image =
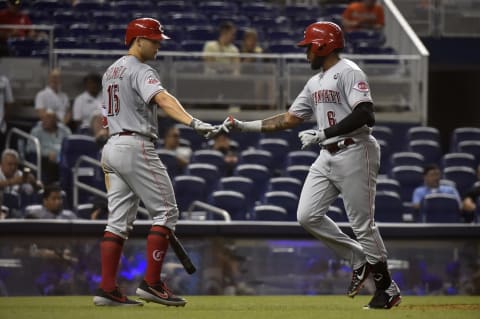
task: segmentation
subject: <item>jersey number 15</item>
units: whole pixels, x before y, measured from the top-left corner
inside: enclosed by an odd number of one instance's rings
[[[108,93],[108,101],[107,116],[114,116],[118,115],[120,108],[120,101],[118,95],[119,91],[119,87],[118,84],[110,84],[107,89]]]

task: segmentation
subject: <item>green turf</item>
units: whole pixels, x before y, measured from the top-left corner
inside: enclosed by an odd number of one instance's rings
[[[57,319],[93,319],[97,318],[106,319],[168,319],[172,318],[185,319],[279,319],[283,318],[294,319],[305,319],[309,318],[322,319],[333,319],[394,318],[463,319],[480,319],[480,297],[462,296],[449,297],[445,296],[412,297],[408,296],[404,297],[401,305],[391,310],[363,310],[362,306],[371,298],[367,296],[358,296],[353,300],[345,296],[196,296],[188,297],[188,304],[185,308],[166,307],[151,303],[141,307],[95,307],[92,303],[92,297],[84,296],[72,297],[6,297],[0,298],[0,319]]]

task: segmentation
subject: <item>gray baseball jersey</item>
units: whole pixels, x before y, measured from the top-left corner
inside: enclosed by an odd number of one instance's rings
[[[386,260],[387,254],[383,241],[374,221],[374,203],[376,183],[380,160],[380,148],[367,126],[363,126],[343,136],[338,136],[326,140],[321,144],[339,143],[346,138],[351,138],[356,142],[334,153],[322,148],[319,156],[312,165],[303,187],[297,212],[297,217],[301,225],[314,236],[322,240],[355,268],[359,267],[367,261],[372,264]],[[296,99],[289,110],[295,116],[307,119],[315,115],[320,130],[334,125],[349,115],[360,102],[372,102],[366,75],[353,61],[341,59],[337,63],[326,71],[313,76]],[[329,207],[340,194],[342,194],[348,218],[356,236],[357,242],[345,234],[340,229],[326,214]]]
[[[133,56],[124,56],[112,64],[107,70],[103,77],[103,101],[109,129],[111,136],[102,151],[102,165],[104,170],[107,189],[109,216],[106,230],[124,238],[127,238],[137,214],[139,200],[143,202],[153,221],[153,225],[164,226],[173,230],[178,219],[178,211],[172,185],[166,169],[156,153],[154,142],[157,136],[157,105],[151,101],[154,96],[163,90],[158,73],[146,64],[142,63]]]
[[[112,135],[126,130],[136,132],[140,134],[154,138],[158,138],[158,130],[157,105],[151,101],[154,96],[164,89],[161,84],[159,75],[153,68],[146,64],[141,62],[134,56],[128,55],[119,59],[108,68],[102,79],[103,93],[103,104],[106,109],[110,135]]]

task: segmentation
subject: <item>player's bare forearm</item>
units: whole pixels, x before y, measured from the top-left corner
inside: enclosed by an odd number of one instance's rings
[[[293,128],[302,123],[303,119],[295,116],[288,112],[284,112],[286,113],[279,114],[266,119],[262,120],[262,125],[261,132],[274,132]]]
[[[163,91],[155,95],[154,99],[158,106],[169,116],[179,122],[183,124],[188,125],[192,122],[193,117],[186,111],[178,100],[173,96],[165,91]]]

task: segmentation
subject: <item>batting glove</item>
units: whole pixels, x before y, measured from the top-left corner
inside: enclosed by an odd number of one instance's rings
[[[326,138],[325,134],[323,130],[319,130],[309,129],[310,130],[306,130],[299,132],[298,137],[300,138],[302,145],[301,149],[303,150],[307,148],[311,145],[314,144],[318,144],[325,140]]]
[[[189,126],[193,128],[196,132],[198,134],[206,138],[209,138],[214,136],[212,135],[216,130],[214,126],[209,123],[204,122],[195,118],[193,118]],[[218,135],[218,130],[217,133]]]
[[[251,121],[246,121],[248,122],[241,121],[231,116],[230,116],[225,119],[225,120],[222,125],[222,129],[226,132],[232,131],[249,132],[260,132],[261,130],[262,122],[261,120]]]

